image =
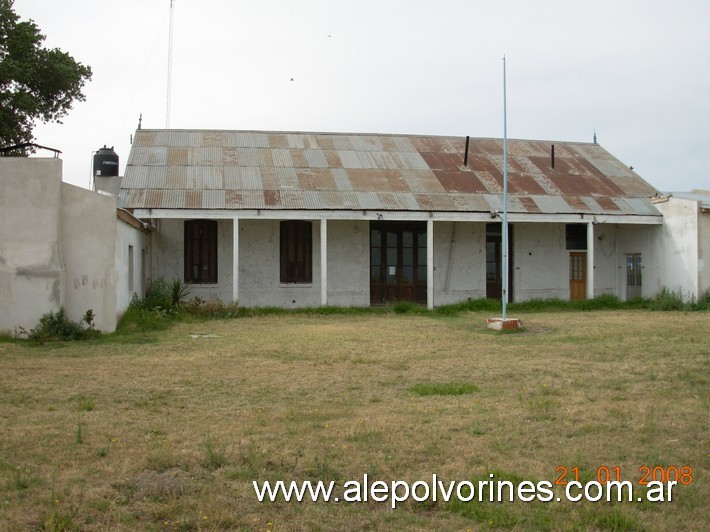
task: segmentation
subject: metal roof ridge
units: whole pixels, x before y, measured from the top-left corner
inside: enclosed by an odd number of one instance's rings
[[[429,139],[465,139],[467,135],[424,134],[418,133],[387,133],[367,132],[327,131],[285,130],[231,129],[198,128],[144,128],[135,131],[160,132],[200,132],[233,133],[279,134],[302,135],[343,136],[368,137],[385,137],[394,138],[399,137]],[[582,141],[522,138],[508,138],[508,142],[524,142],[557,143],[567,145],[602,146],[598,143]],[[503,137],[469,136],[470,140],[493,141],[502,141]]]

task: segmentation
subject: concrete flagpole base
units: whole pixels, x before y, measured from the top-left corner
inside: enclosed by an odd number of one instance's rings
[[[508,330],[514,330],[521,329],[523,326],[522,321],[516,318],[488,318],[487,321],[487,328],[493,330],[499,331]]]

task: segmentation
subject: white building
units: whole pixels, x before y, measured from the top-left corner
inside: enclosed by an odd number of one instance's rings
[[[662,196],[654,200],[654,206],[662,213],[664,220],[661,245],[663,251],[663,285],[671,290],[682,293],[686,296],[698,298],[710,288],[710,191],[698,191],[688,193],[674,193]]]
[[[124,177],[97,178],[97,187],[115,194],[91,192],[62,182],[60,158],[0,158],[0,330],[31,329],[44,313],[66,307],[70,318],[78,322],[88,309],[95,311],[97,328],[112,332],[134,293],[141,296],[153,278],[179,278],[192,285],[193,293],[209,300],[236,301],[245,306],[370,306],[411,300],[432,307],[464,300],[501,297],[502,140],[496,139],[350,134],[229,131],[137,130]],[[665,287],[697,298],[710,288],[710,193],[662,195],[598,144],[510,140],[508,154],[510,301],[538,298],[584,299],[610,293],[624,300],[652,296]]]
[[[399,301],[415,301],[431,307],[472,298],[501,297],[502,140],[412,136],[231,131],[137,130],[122,184],[119,204],[156,228],[151,234],[153,276],[178,277],[193,285],[193,292],[207,299],[236,300],[247,306],[379,305]],[[510,301],[538,298],[580,299],[611,293],[624,299],[655,294],[664,284],[662,238],[663,216],[650,199],[658,193],[650,185],[597,144],[511,140],[509,145]]]

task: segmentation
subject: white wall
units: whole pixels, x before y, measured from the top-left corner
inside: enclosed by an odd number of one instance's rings
[[[43,313],[59,311],[63,300],[63,274],[60,249],[60,196],[62,161],[57,158],[32,158],[0,157],[0,330],[15,332],[15,327],[23,327],[28,330],[36,325]]]
[[[152,280],[163,278],[169,281],[176,278],[184,279],[184,219],[164,219],[156,222],[157,230],[151,233],[152,259]],[[232,301],[232,249],[233,229],[232,220],[218,220],[218,255],[217,276],[218,282],[213,284],[191,284],[191,295],[200,297],[206,300],[220,300],[226,302]]]
[[[370,250],[369,221],[329,221],[327,225],[328,243],[328,304],[338,306],[370,306],[369,285],[370,281],[369,272]]]
[[[70,319],[79,322],[90,308],[95,314],[94,324],[100,331],[114,331],[117,322],[116,281],[116,255],[117,227],[115,198],[61,182],[63,162],[58,158],[0,158],[0,289],[0,329],[14,332],[17,326],[28,330],[36,326],[43,314],[65,308]]]
[[[116,214],[115,197],[96,193],[63,182],[61,189],[61,216],[60,235],[65,284],[65,297],[63,303],[69,318],[75,321],[80,321],[87,310],[91,309],[96,317],[94,322],[97,329],[104,331],[114,331],[116,326],[116,281],[115,272]]]
[[[451,304],[470,299],[486,298],[485,268],[486,264],[485,239],[486,225],[478,223],[452,222],[435,222],[434,227],[434,302],[435,306]]]
[[[313,259],[313,283],[305,284],[280,284],[279,220],[239,220],[239,300],[243,306],[276,306],[289,308],[320,306],[320,222],[316,219],[312,224]],[[565,223],[516,223],[513,230],[513,299],[518,302],[532,299],[569,298],[569,252],[566,248]],[[436,306],[485,297],[486,223],[436,222],[434,226],[434,302]],[[643,296],[650,297],[660,289],[662,253],[657,243],[661,230],[659,226],[598,224],[594,228],[594,295],[612,294],[625,298],[626,266],[625,253],[642,253],[644,269]],[[328,304],[343,306],[369,306],[369,221],[328,221]],[[183,278],[184,220],[159,220],[159,231],[152,233],[154,277]],[[192,285],[193,294],[209,300],[232,301],[232,220],[219,220],[218,283],[213,285]]]
[[[148,271],[148,264],[149,260],[147,238],[144,232],[120,219],[117,222],[117,233],[115,255],[116,289],[116,306],[115,311],[119,319],[128,307],[134,293],[139,297],[145,296],[146,282],[144,276]],[[133,289],[129,285],[131,264],[129,258],[129,247],[133,247]],[[142,264],[145,259],[146,264]]]
[[[699,247],[698,251],[699,287],[699,296],[701,296],[710,290],[710,212],[700,213],[699,222]]]
[[[687,295],[698,296],[700,287],[699,282],[700,274],[699,269],[703,265],[700,261],[699,240],[701,233],[699,225],[699,203],[696,201],[670,197],[667,201],[654,204],[656,208],[663,213],[664,223],[660,243],[664,248],[663,273],[663,285],[671,290],[680,291]]]
[[[240,233],[239,242],[239,281],[240,303],[246,306],[277,306],[287,308],[320,306],[320,221],[312,221],[312,284],[280,284],[280,222],[276,220],[239,220]]]
[[[241,220],[239,223],[239,300],[243,306],[277,306],[288,308],[319,306],[321,302],[320,281],[320,221],[312,221],[312,244],[313,248],[312,267],[312,284],[280,284],[280,220]],[[369,224],[362,221],[329,221],[328,226],[328,303],[332,305],[349,306],[369,306]],[[157,224],[160,229],[152,234],[153,278],[163,277],[167,279],[184,278],[184,220],[160,220]],[[206,285],[191,285],[192,294],[208,300],[221,300],[227,302],[233,299],[232,268],[233,220],[219,220],[218,225],[218,283]]]
[[[565,224],[543,223],[519,223],[514,225],[512,242],[513,256],[513,267],[511,272],[514,276],[513,283],[513,300],[517,302],[533,299],[569,299],[569,253],[566,249],[565,230]]]

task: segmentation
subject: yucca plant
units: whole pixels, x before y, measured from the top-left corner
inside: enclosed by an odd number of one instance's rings
[[[191,286],[186,284],[181,278],[175,278],[167,285],[173,307],[180,307],[189,297],[192,291]]]

